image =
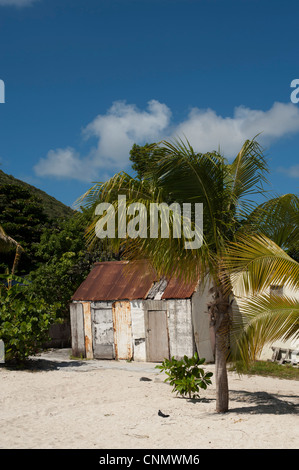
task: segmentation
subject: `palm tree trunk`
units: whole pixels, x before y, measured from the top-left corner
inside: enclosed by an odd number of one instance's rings
[[[23,251],[22,247],[18,244],[17,244],[15,256],[11,273],[14,274],[15,274],[16,269],[20,259],[21,253]]]
[[[209,305],[211,323],[214,327],[215,335],[215,368],[216,390],[216,412],[223,413],[228,411],[229,397],[227,369],[227,360],[229,348],[230,315],[231,308],[228,297],[223,296],[219,288],[214,288],[214,300]]]
[[[227,372],[228,341],[229,335],[229,312],[218,312],[215,327],[215,367],[216,389],[216,412],[223,413],[228,411],[229,399],[228,381]]]

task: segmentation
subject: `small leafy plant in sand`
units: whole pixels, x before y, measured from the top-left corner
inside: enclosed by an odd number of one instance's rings
[[[185,355],[180,361],[172,357],[171,360],[167,359],[164,360],[161,365],[157,365],[156,368],[161,370],[159,372],[165,372],[168,376],[163,382],[169,382],[173,387],[172,392],[175,392],[183,397],[198,398],[200,389],[206,390],[207,386],[211,384],[211,378],[213,373],[204,371],[200,366],[205,362],[205,358],[199,358],[197,352],[190,359]]]

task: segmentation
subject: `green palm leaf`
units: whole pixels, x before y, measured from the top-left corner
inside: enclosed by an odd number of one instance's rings
[[[247,197],[256,194],[263,193],[262,183],[268,183],[265,175],[268,171],[266,161],[261,148],[257,141],[255,139],[245,141],[240,151],[231,165],[228,166],[229,171],[229,175],[227,183],[229,187],[230,195],[228,210],[236,206],[238,209],[240,217],[248,216],[249,212],[251,212],[254,206],[254,202]]]
[[[284,195],[275,197],[258,206],[252,213],[248,221],[248,226],[254,227],[254,230],[264,234],[282,248],[286,250],[296,246],[299,252],[299,197],[294,194],[286,194]]]
[[[240,298],[237,303],[238,307],[234,309],[234,319],[231,334],[231,356],[233,360],[237,360],[241,359],[247,365],[252,361],[256,360],[266,344],[270,344],[277,340],[282,340],[295,339],[299,338],[299,303],[298,299],[285,296],[280,297],[266,294],[244,298]]]
[[[275,243],[267,237],[263,235],[247,235],[243,234],[238,237],[237,241],[229,244],[226,254],[224,258],[225,265],[231,274],[230,279],[234,290],[239,295],[246,295],[263,291],[271,285],[286,285],[292,289],[299,289],[299,264]]]

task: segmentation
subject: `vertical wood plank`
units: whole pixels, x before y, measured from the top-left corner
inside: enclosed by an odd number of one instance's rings
[[[85,349],[84,330],[83,307],[80,302],[77,303],[70,303],[70,320],[71,324],[72,344],[72,352],[73,356],[77,357],[81,357],[81,356],[85,357]]]
[[[132,360],[133,355],[132,332],[131,306],[129,301],[118,301],[113,303],[112,309],[113,321],[114,335],[115,353],[116,359]]]
[[[85,340],[85,344],[86,358],[89,359],[93,359],[93,355],[92,338],[91,315],[91,313],[90,302],[82,302],[83,308],[84,326]]]

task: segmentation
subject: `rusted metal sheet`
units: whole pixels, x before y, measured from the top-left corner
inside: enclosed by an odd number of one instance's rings
[[[79,287],[71,299],[77,301],[109,301],[146,299],[149,294],[152,298],[155,288],[155,283],[159,283],[159,279],[149,263],[145,260],[135,261],[137,262],[119,261],[115,261],[96,263],[84,282]],[[159,292],[159,298],[166,299],[179,299],[190,298],[194,292],[198,281],[186,282],[178,277],[172,276],[165,287],[165,283],[156,284],[160,291],[160,287],[163,286],[164,292]]]
[[[88,359],[92,359],[93,357],[92,334],[91,317],[91,313],[90,302],[82,302],[83,308],[84,325],[85,341],[85,346],[86,358]]]
[[[113,321],[114,335],[115,355],[116,359],[132,360],[133,355],[132,332],[131,307],[129,301],[118,301],[113,303],[112,309]]]
[[[156,279],[156,275],[150,265],[145,261],[140,261],[129,264],[127,261],[112,261],[106,262],[96,263],[84,282],[79,287],[73,296],[72,300],[98,301],[103,300],[124,300],[145,299],[153,283]]]
[[[196,287],[198,283],[198,280],[187,282],[180,278],[173,276],[169,281],[161,298],[164,299],[186,299],[191,297],[195,291]]]

